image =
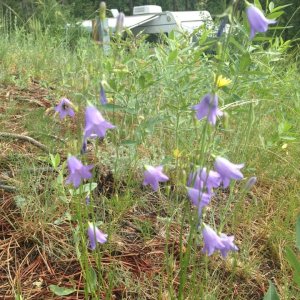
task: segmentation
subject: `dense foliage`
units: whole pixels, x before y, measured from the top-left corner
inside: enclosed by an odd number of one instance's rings
[[[17,16],[18,21],[25,23],[34,16],[43,21],[44,24],[57,24],[69,22],[73,19],[89,19],[94,17],[99,6],[99,0],[88,0],[84,1],[78,0],[25,0],[20,1],[10,0],[5,0],[0,2],[0,11],[2,8],[2,17],[9,13]],[[222,13],[230,2],[229,0],[186,0],[182,1],[176,0],[130,0],[126,1],[118,0],[107,0],[107,9],[116,8],[128,15],[132,14],[133,8],[135,6],[149,4],[153,4],[160,5],[163,10],[169,10],[173,11],[206,9],[214,16]],[[282,27],[282,36],[286,39],[295,39],[300,37],[300,0],[274,0],[274,7],[291,4],[285,8],[285,13],[279,16],[279,26]],[[268,11],[272,4],[269,0],[260,1],[263,8]]]

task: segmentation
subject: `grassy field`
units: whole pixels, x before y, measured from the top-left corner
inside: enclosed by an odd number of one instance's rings
[[[153,45],[146,43],[140,37],[112,44],[111,55],[105,56],[100,47],[87,37],[81,36],[70,41],[67,36],[54,36],[45,32],[24,33],[21,29],[9,34],[2,33],[0,41],[0,175],[1,238],[0,245],[0,299],[249,299],[262,299],[272,281],[282,299],[300,299],[300,292],[293,280],[293,272],[286,258],[286,247],[295,248],[295,225],[299,208],[299,132],[300,114],[299,57],[295,51],[287,51],[286,45],[276,37],[267,44],[251,43],[246,36],[238,36],[231,40],[220,56],[207,54],[204,41],[192,46],[187,39],[169,38],[165,44]],[[194,165],[206,165],[210,170],[217,155],[225,157],[235,163],[245,163],[243,180],[231,183],[230,188],[217,190],[203,217],[205,223],[235,236],[235,242],[239,249],[223,260],[218,253],[208,257],[201,251],[203,244],[201,233],[196,230],[195,210],[190,204],[185,188],[188,176]],[[214,87],[214,74],[221,74],[232,81],[230,85],[218,89],[220,109],[226,114],[210,127],[205,120],[198,121],[191,107]],[[86,154],[80,155],[84,125],[84,111],[87,103],[93,103],[116,128],[108,131],[104,140],[89,140]],[[68,174],[66,163],[68,155],[76,155],[86,164],[94,164],[93,177],[85,187],[75,190],[64,181]],[[144,165],[162,165],[170,180],[162,185],[157,193],[142,185]],[[87,245],[85,220],[93,220],[108,236],[108,241],[91,251]],[[76,107],[75,117],[60,120],[54,109],[62,97],[70,99]],[[99,102],[100,81],[103,81],[109,104],[101,106]],[[257,176],[257,182],[249,192],[244,189],[246,181],[253,176]],[[23,136],[31,137],[43,145],[34,144]],[[90,206],[84,203],[89,192],[91,200]]]

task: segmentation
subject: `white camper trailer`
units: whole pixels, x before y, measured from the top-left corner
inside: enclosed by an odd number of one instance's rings
[[[211,15],[208,11],[183,11],[177,12],[167,11],[163,12],[160,6],[154,5],[146,5],[144,6],[140,6],[134,7],[132,16],[126,16],[124,20],[124,28],[130,29],[135,35],[139,33],[152,34],[159,34],[163,33],[168,34],[172,31],[181,33],[186,32],[191,33],[196,29],[203,25],[208,29],[213,29],[213,23]],[[116,25],[117,17],[119,12],[115,9],[111,10],[113,17],[108,19],[108,24],[110,31],[114,32]],[[89,32],[93,31],[92,20],[86,20],[81,23],[82,27],[86,28]]]

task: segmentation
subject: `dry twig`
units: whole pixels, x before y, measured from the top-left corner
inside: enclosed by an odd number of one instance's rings
[[[28,136],[17,134],[10,133],[4,132],[0,132],[0,139],[3,138],[7,138],[18,139],[26,141],[38,147],[46,152],[50,152],[48,148],[44,145],[36,140]]]

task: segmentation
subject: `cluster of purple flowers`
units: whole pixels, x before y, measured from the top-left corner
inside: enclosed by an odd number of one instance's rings
[[[210,204],[211,199],[214,195],[213,189],[223,186],[225,188],[229,186],[231,180],[239,180],[243,179],[243,174],[239,171],[245,164],[234,164],[222,157],[217,157],[215,161],[214,168],[216,170],[211,170],[208,172],[206,168],[199,168],[194,172],[190,174],[188,182],[188,195],[192,205],[198,208],[199,221],[202,216],[202,209]],[[202,251],[210,255],[216,250],[220,250],[223,258],[225,258],[230,250],[235,251],[239,249],[233,244],[234,237],[223,234],[218,235],[212,228],[203,223],[203,228],[202,232],[204,241],[204,247]]]
[[[218,108],[218,96],[214,93],[208,93],[202,98],[200,102],[191,108],[196,111],[196,116],[198,120],[200,120],[206,117],[208,122],[212,125],[216,124],[217,117],[222,116],[223,112]],[[267,19],[264,15],[259,9],[252,5],[248,4],[246,11],[247,16],[250,27],[250,39],[253,39],[257,32],[266,32],[268,28],[268,25],[277,23],[276,21]]]
[[[106,134],[107,129],[112,129],[116,127],[104,119],[102,115],[95,106],[90,105],[86,107],[85,116],[85,126],[83,136],[83,144],[82,148],[85,152],[87,141],[88,138],[96,138],[94,137],[104,138]],[[72,183],[75,188],[78,188],[82,182],[86,179],[90,179],[92,175],[91,171],[94,165],[84,165],[77,157],[73,156],[69,156],[67,162],[69,172],[69,176],[66,180],[67,185]],[[93,251],[96,247],[96,241],[102,244],[107,241],[107,234],[104,234],[101,230],[96,227],[94,223],[89,222],[87,231],[90,244],[90,247]],[[57,106],[55,107],[55,111],[59,113],[61,120],[67,116],[74,117],[75,113],[72,107],[75,107],[70,100],[63,98]],[[106,105],[106,96],[103,88],[101,84],[100,96],[101,104]],[[88,196],[86,200],[87,205],[91,202]]]
[[[206,171],[208,170],[205,168],[199,168],[194,172],[192,172],[189,176],[187,185],[188,195],[192,205],[198,209],[199,220],[202,215],[202,209],[210,204],[211,199],[214,195],[213,189],[223,186],[224,188],[228,187],[232,179],[237,180],[243,179],[243,175],[240,170],[245,164],[234,164],[222,157],[217,157],[214,166],[215,170]],[[222,233],[219,235],[210,227],[203,223],[203,228],[202,232],[204,241],[204,245],[203,252],[209,255],[213,254],[215,250],[220,250],[222,257],[225,258],[229,251],[236,251],[238,250],[237,246],[233,243],[234,237]],[[154,191],[157,191],[159,187],[159,182],[165,182],[169,180],[168,176],[163,173],[163,167],[161,166],[156,167],[150,166],[145,166],[146,170],[144,173],[144,185],[150,185]]]
[[[243,179],[243,175],[240,170],[244,167],[244,164],[234,164],[222,157],[217,157],[214,166],[214,170],[208,170],[204,167],[198,169],[190,174],[187,185],[187,193],[192,205],[198,209],[198,215],[200,220],[202,216],[202,210],[210,204],[211,199],[214,195],[214,189],[221,187],[225,188],[229,186],[231,180],[239,180]],[[203,252],[210,256],[216,251],[220,250],[222,257],[225,258],[229,251],[237,251],[238,247],[234,243],[234,237],[222,233],[218,234],[209,225],[202,223],[202,232],[204,243]],[[85,126],[83,136],[83,140],[82,153],[86,151],[87,142],[88,138],[104,138],[107,130],[115,128],[115,126],[105,120],[96,107],[90,105],[86,107],[85,116]],[[201,120],[206,117],[208,122],[214,126],[218,117],[224,114],[218,107],[218,97],[215,93],[207,93],[200,102],[191,108],[196,111],[197,120]],[[74,156],[70,156],[67,161],[69,171],[69,175],[66,181],[68,184],[72,183],[75,188],[78,188],[83,181],[92,177],[91,171],[94,165],[84,165],[79,159]],[[257,32],[266,32],[269,24],[273,24],[277,21],[267,19],[259,9],[252,5],[248,5],[246,12],[250,27],[250,39],[253,39]],[[159,187],[159,182],[165,182],[169,180],[169,177],[163,173],[163,166],[159,166],[155,167],[147,165],[145,168],[143,185],[150,185],[154,191],[158,191]],[[90,248],[94,251],[97,242],[104,243],[107,241],[107,234],[105,234],[96,227],[94,223],[88,222],[88,229],[87,231],[90,243]],[[61,119],[67,116],[75,117],[74,106],[70,100],[63,98],[55,108]],[[100,104],[107,105],[107,98],[101,81],[99,96]],[[253,185],[257,179],[253,176],[251,183],[249,180],[248,186]],[[86,197],[86,203],[90,204],[90,198]]]

